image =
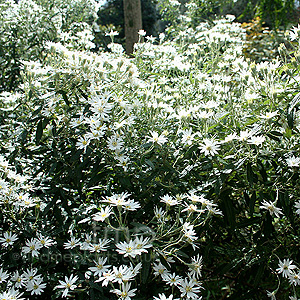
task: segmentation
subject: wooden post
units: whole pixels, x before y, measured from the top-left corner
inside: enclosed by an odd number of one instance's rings
[[[125,33],[126,53],[130,56],[133,52],[133,46],[138,40],[138,31],[142,29],[142,21],[141,4],[141,0],[123,0],[124,6],[124,13]]]

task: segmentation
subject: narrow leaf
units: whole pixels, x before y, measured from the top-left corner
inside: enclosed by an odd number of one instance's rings
[[[290,103],[288,109],[288,114],[290,114],[293,110],[300,102],[300,93],[298,93],[293,99]]]
[[[39,144],[42,137],[43,131],[43,120],[40,120],[38,123],[36,133],[36,145],[40,145]]]

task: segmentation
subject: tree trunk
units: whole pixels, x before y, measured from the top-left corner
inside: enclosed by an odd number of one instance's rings
[[[138,31],[142,29],[142,21],[141,4],[141,0],[125,0],[123,1],[124,5],[124,14],[125,32],[126,52],[129,56],[133,53],[133,49],[134,43],[138,42]]]

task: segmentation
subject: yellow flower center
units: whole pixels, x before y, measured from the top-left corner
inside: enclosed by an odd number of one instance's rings
[[[192,290],[193,289],[189,286],[188,286],[184,289],[186,289],[186,292],[191,292]]]

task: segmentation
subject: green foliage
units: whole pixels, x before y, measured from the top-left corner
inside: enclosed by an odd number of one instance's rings
[[[247,9],[255,10],[255,15],[260,17],[265,23],[273,29],[279,29],[281,26],[287,28],[285,27],[291,23],[299,20],[290,19],[295,11],[295,0],[257,0],[255,1],[249,1]]]
[[[229,14],[234,15],[240,22],[249,22],[253,19],[258,17],[263,21],[261,22],[267,26],[272,30],[286,29],[292,24],[297,24],[299,19],[299,13],[296,8],[294,0],[248,0],[250,1],[242,0],[204,0],[193,0],[185,3],[185,10],[179,2],[175,5],[176,1],[164,0],[160,2],[162,10],[162,16],[166,18],[173,25],[177,24],[180,19],[181,21],[183,11],[185,11],[193,27],[196,28],[200,22],[207,21],[212,22],[215,18]],[[178,8],[180,5],[181,9]]]
[[[277,60],[268,60],[260,54],[258,62],[243,56],[246,34],[260,37],[263,33],[259,23],[255,21],[246,29],[228,17],[192,26],[188,18],[170,29],[170,39],[163,34],[155,41],[141,37],[133,58],[128,58],[122,51],[122,46],[112,42],[110,52],[93,53],[77,36],[88,29],[85,24],[72,24],[72,30],[57,42],[48,42],[39,52],[44,61],[41,65],[39,56],[22,58],[24,68],[22,89],[17,93],[8,91],[0,94],[0,209],[1,279],[0,293],[1,299],[12,293],[12,284],[28,298],[55,299],[67,294],[77,299],[116,299],[126,288],[125,281],[130,283],[130,299],[151,300],[161,294],[183,299],[264,299],[272,293],[284,300],[299,295],[299,282],[300,172],[299,141],[300,137],[299,42],[300,29],[296,26],[288,33],[290,48],[280,45]],[[32,269],[35,284],[45,284],[40,295],[34,294],[35,288],[25,276]],[[17,286],[17,270],[24,280],[23,285]],[[190,288],[195,292],[190,298],[185,294]],[[176,274],[182,278],[169,279]]]
[[[279,56],[279,50],[278,52],[279,45],[285,42],[285,32],[279,30],[275,31],[263,26],[261,19],[258,17],[248,23],[242,23],[242,27],[245,29],[247,34],[246,39],[247,40],[244,46],[244,54],[246,58],[250,58],[257,62],[266,61],[270,60],[275,59]]]
[[[124,25],[124,21],[123,0],[109,0],[99,9],[97,23],[100,27],[100,34],[96,35],[97,42],[101,47],[106,46],[110,41],[108,38],[104,38],[103,29],[105,28],[106,32],[110,31],[106,29],[114,28],[120,33],[114,40],[119,43],[123,43],[125,36]],[[147,33],[147,35],[157,36],[161,29],[157,27],[157,22],[159,21],[160,17],[158,10],[156,8],[156,2],[152,0],[141,0],[142,16],[142,22],[143,28]]]
[[[37,60],[43,63],[45,46],[47,41],[57,41],[62,39],[63,33],[72,30],[75,36],[76,30],[76,25],[80,22],[92,22],[95,7],[94,1],[65,1],[55,0],[51,1],[39,0],[20,1],[17,3],[11,0],[6,0],[1,5],[0,30],[1,34],[0,41],[0,91],[7,90],[11,91],[16,89],[21,81],[20,73],[23,68],[22,64],[22,60]]]
[[[61,24],[61,31],[68,31],[70,27],[71,27],[73,23],[87,23],[91,25],[95,19],[98,5],[94,0],[77,0],[73,1],[55,0],[35,0],[36,3],[51,14],[55,13],[60,18]]]
[[[226,7],[234,5],[232,0],[210,0],[206,1],[202,0],[195,0],[197,1],[193,1],[189,2],[188,6],[191,10],[190,11],[190,16],[192,20],[192,23],[196,26],[201,22],[207,21],[210,20],[210,21],[214,20],[216,16],[224,15],[223,14],[223,9]]]

